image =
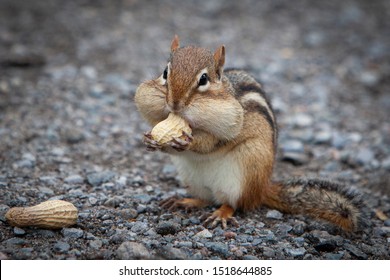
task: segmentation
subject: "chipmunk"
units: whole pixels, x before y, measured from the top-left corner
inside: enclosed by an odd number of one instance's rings
[[[135,95],[135,103],[142,116],[153,126],[167,118],[169,113],[174,113],[185,119],[192,129],[192,133],[180,138],[176,138],[169,142],[168,147],[163,147],[152,139],[150,132],[144,134],[144,142],[149,150],[159,150],[169,153],[183,183],[188,186],[189,193],[195,198],[180,198],[174,197],[163,201],[161,205],[169,209],[203,207],[212,204],[220,206],[205,221],[205,225],[214,227],[220,224],[226,229],[228,222],[237,225],[237,220],[232,216],[237,209],[248,211],[263,206],[292,214],[305,214],[328,221],[347,231],[356,231],[362,221],[359,196],[350,190],[344,189],[337,184],[317,179],[297,179],[286,182],[271,182],[277,147],[277,124],[274,112],[261,84],[243,70],[224,70],[225,58],[225,46],[221,46],[213,53],[206,49],[193,46],[180,47],[177,34],[171,42],[171,54],[166,67],[161,76],[156,79],[143,82],[138,88]]]

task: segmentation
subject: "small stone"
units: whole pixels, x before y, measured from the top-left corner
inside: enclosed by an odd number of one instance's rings
[[[380,76],[379,72],[375,71],[363,71],[360,76],[359,79],[361,83],[368,87],[372,87],[379,83],[379,79],[380,81]]]
[[[140,233],[145,231],[149,228],[147,223],[138,221],[136,222],[134,222],[131,228],[131,231],[136,233]]]
[[[359,150],[355,158],[356,163],[360,165],[366,165],[372,163],[375,157],[374,153],[371,149],[367,148],[363,148]]]
[[[179,248],[180,247],[184,247],[191,248],[193,247],[193,242],[189,241],[182,241],[178,243]]]
[[[85,135],[84,130],[80,129],[82,128],[72,127],[68,127],[70,128],[65,128],[62,133],[65,140],[66,141],[70,144],[75,144],[85,140]]]
[[[116,252],[116,254],[119,259],[126,260],[151,259],[151,255],[148,250],[143,244],[139,243],[130,241],[127,241],[122,243],[119,247]]]
[[[266,218],[273,219],[281,220],[283,218],[283,214],[280,212],[276,210],[269,210],[266,215]]]
[[[277,226],[277,230],[276,232],[278,236],[283,236],[283,237],[287,236],[290,231],[291,231],[293,227],[287,224],[281,224]]]
[[[139,175],[137,175],[133,177],[130,180],[130,184],[133,186],[141,186],[145,184],[145,182],[143,178]]]
[[[267,247],[262,247],[263,252],[263,256],[267,258],[274,258],[276,255],[275,250],[271,248]]]
[[[87,175],[87,182],[93,186],[98,186],[109,181],[113,178],[115,177],[115,173],[111,171],[105,171],[101,172],[97,172],[91,173]]]
[[[97,250],[101,248],[103,244],[103,242],[99,239],[95,239],[97,240],[93,240],[89,241],[89,247],[91,247],[93,249]]]
[[[201,231],[194,235],[194,237],[203,238],[212,238],[213,235],[212,234],[208,229],[205,229]]]
[[[351,254],[360,259],[367,259],[367,255],[365,253],[355,246],[351,244],[347,243],[345,245],[344,243],[344,248],[348,250]]]
[[[127,183],[127,177],[125,176],[121,176],[114,182],[116,183],[118,187],[125,187]]]
[[[342,253],[326,253],[324,256],[325,259],[330,260],[338,260],[343,259],[341,258],[345,255]]]
[[[286,248],[284,249],[287,254],[293,257],[301,257],[305,255],[306,251],[306,249],[304,248]]]
[[[81,176],[77,174],[76,174],[68,176],[64,180],[64,182],[68,184],[74,184],[72,185],[82,184],[84,182],[84,178]]]
[[[98,199],[95,197],[91,196],[88,198],[88,202],[92,205],[96,205],[98,203]]]
[[[50,195],[48,196],[54,195],[54,191],[51,189],[47,187],[40,187],[38,188],[41,193],[45,195]]]
[[[385,226],[390,227],[390,219],[387,219],[384,223]]]
[[[317,132],[314,137],[314,143],[317,144],[326,144],[330,143],[332,139],[332,135],[331,131],[325,130],[323,131]]]
[[[65,238],[68,238],[77,239],[82,237],[84,233],[84,231],[80,229],[76,228],[63,228],[61,231],[61,232]]]
[[[330,239],[332,240],[326,240],[319,243],[315,245],[314,246],[315,249],[320,252],[330,252],[334,251],[337,247],[335,240]]]
[[[304,146],[302,142],[298,140],[286,140],[288,141],[283,141],[281,145],[281,148],[284,153],[290,153],[288,152],[295,153],[304,153]]]
[[[181,228],[181,226],[177,223],[169,221],[161,221],[157,226],[156,231],[158,234],[165,235],[172,234],[172,235],[178,232]]]
[[[144,204],[149,204],[152,199],[152,197],[150,195],[146,194],[137,194],[133,196],[133,198],[140,202]]]
[[[28,243],[27,242],[25,239],[14,237],[9,239],[8,239],[2,242],[3,245],[4,243],[6,247],[17,247],[22,246]]]
[[[298,127],[307,127],[311,126],[313,122],[313,118],[309,115],[303,113],[299,113],[301,114],[298,114],[293,117],[292,116],[291,123],[294,125]]]
[[[115,208],[119,206],[120,206],[121,202],[125,201],[124,200],[123,198],[118,196],[113,196],[115,197],[112,197],[108,199],[104,202],[104,206],[111,207],[111,208]]]
[[[224,232],[224,235],[225,239],[234,239],[238,236],[237,235],[236,233],[231,231],[226,231],[228,232]]]
[[[18,236],[26,234],[26,231],[18,227],[14,227],[14,234],[16,235],[20,235]]]
[[[29,168],[33,168],[35,166],[36,162],[36,158],[33,154],[29,153],[25,153],[22,155],[22,159],[17,163],[17,166],[22,168],[24,167]]]
[[[255,256],[251,255],[246,255],[241,259],[246,260],[259,260],[259,258]]]
[[[67,243],[62,241],[58,241],[54,246],[54,250],[61,253],[65,253],[69,251],[70,247],[71,246]]]
[[[45,238],[53,238],[57,235],[56,234],[55,232],[51,230],[42,229],[38,229],[35,231],[40,237]]]
[[[223,254],[221,255],[227,256],[229,253],[227,244],[226,244],[219,242],[206,242],[205,245],[207,248],[216,253]]]
[[[198,217],[192,216],[189,218],[189,220],[192,224],[197,225],[201,223],[200,219]]]
[[[183,260],[188,259],[189,256],[187,255],[183,249],[175,248],[171,246],[165,246],[158,250],[159,255],[162,257],[162,258],[172,260]]]
[[[120,216],[125,220],[130,220],[135,219],[138,215],[138,214],[137,210],[133,209],[123,209],[119,211]]]
[[[136,209],[138,214],[140,214],[146,212],[147,208],[147,206],[143,204],[139,204],[137,207],[137,209]]]

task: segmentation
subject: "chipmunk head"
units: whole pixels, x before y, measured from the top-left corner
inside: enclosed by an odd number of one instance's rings
[[[191,46],[180,48],[179,38],[176,34],[171,44],[171,55],[166,68],[159,79],[160,83],[167,86],[166,102],[169,109],[174,112],[180,112],[189,104],[195,95],[200,94],[207,94],[208,92],[217,91],[222,85],[221,81],[223,72],[223,68],[225,60],[225,46],[220,46],[213,55],[208,49]]]

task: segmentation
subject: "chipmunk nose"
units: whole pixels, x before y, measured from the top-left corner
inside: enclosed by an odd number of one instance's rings
[[[172,102],[168,102],[168,107],[171,112],[175,112],[176,113],[181,111],[182,109],[181,102],[179,101],[170,101]]]

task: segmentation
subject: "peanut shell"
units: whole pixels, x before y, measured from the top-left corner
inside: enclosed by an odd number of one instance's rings
[[[35,226],[36,227],[48,229],[58,229],[71,226],[75,224],[77,220],[78,216],[78,210],[72,203],[60,200],[50,200],[31,207],[16,207],[12,208],[7,212],[5,216],[9,224],[19,227]]]
[[[157,141],[161,145],[163,145],[170,141],[174,138],[179,137],[179,138],[183,136],[183,131],[188,134],[192,134],[192,130],[189,125],[188,122],[176,114],[170,113],[167,119],[159,123],[152,129],[151,133],[153,140]]]

